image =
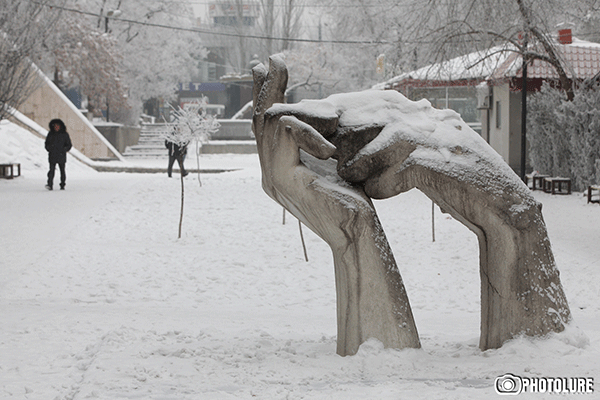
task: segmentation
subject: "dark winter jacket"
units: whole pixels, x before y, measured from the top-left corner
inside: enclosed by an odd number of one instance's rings
[[[49,131],[46,138],[45,147],[49,154],[49,162],[58,163],[66,163],[66,153],[71,149],[72,145],[69,134],[67,133],[65,124],[59,119],[53,119],[49,124]],[[57,125],[61,128],[57,131],[55,131],[53,125]]]
[[[169,152],[169,156],[177,158],[181,156],[185,156],[187,152],[187,145],[184,145],[180,146],[174,143],[167,140],[165,140],[165,146],[168,150]]]

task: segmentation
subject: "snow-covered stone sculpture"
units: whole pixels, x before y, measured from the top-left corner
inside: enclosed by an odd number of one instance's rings
[[[481,302],[481,329],[480,346],[482,350],[500,347],[503,342],[520,334],[533,336],[562,331],[571,317],[550,246],[540,204],[535,201],[528,189],[494,150],[453,111],[434,109],[425,99],[414,103],[395,91],[369,91],[335,95],[323,100],[306,100],[296,104],[283,104],[287,80],[287,69],[281,57],[272,56],[268,70],[262,64],[254,68],[254,105],[253,128],[256,137],[262,172],[262,185],[267,194],[284,207],[329,244],[334,256],[338,310],[338,355],[354,354],[362,342],[373,337],[394,348],[419,347],[420,343],[405,289],[393,256],[371,200],[391,197],[414,188],[421,190],[445,211],[464,224],[478,236],[480,250]]]

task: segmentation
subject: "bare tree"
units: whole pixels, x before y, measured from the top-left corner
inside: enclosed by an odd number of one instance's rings
[[[173,99],[178,82],[188,82],[197,68],[197,60],[205,56],[204,44],[195,33],[163,28],[159,26],[187,27],[192,25],[192,12],[182,1],[166,0],[158,1],[135,0],[121,1],[111,0],[107,6],[123,11],[118,18],[110,19],[110,29],[117,40],[117,47],[121,50],[124,75],[123,80],[128,89],[130,102],[134,108],[128,118],[130,123],[135,122],[140,112],[143,101],[153,98]],[[149,62],[139,62],[145,59]]]
[[[414,66],[414,49],[423,50],[423,43],[416,44],[414,39],[405,34],[408,22],[417,17],[410,14],[412,4],[415,0],[380,1],[376,0],[345,0],[343,8],[337,4],[321,8],[323,16],[319,24],[319,40],[334,41],[327,46],[327,52],[332,55],[327,61],[329,68],[333,68],[339,80],[336,86],[336,90],[346,91],[361,90],[369,87],[381,80],[402,72],[405,68]],[[385,68],[378,74],[376,70],[378,56],[385,54]]]
[[[261,8],[261,15],[262,31],[266,37],[263,43],[264,50],[268,56],[274,53],[274,38],[276,33],[275,24],[277,15],[276,13],[275,0],[260,0]]]
[[[430,64],[439,63],[461,55],[481,51],[484,58],[493,54],[484,51],[494,47],[496,51],[517,53],[529,61],[537,59],[546,61],[556,70],[564,90],[570,97],[572,90],[568,72],[557,48],[555,38],[560,23],[567,23],[574,27],[585,26],[590,39],[597,30],[594,21],[600,20],[600,2],[596,0],[572,0],[567,2],[556,0],[535,1],[531,0],[404,0],[390,1],[368,0],[343,0],[343,3],[320,8],[323,24],[319,23],[319,39],[336,41],[329,46],[327,65],[336,64],[336,73],[339,79],[338,90],[352,90],[363,89],[388,78]],[[385,53],[385,69],[375,74],[376,58]],[[371,44],[349,43],[353,41],[360,42],[371,41]],[[353,69],[344,68],[344,64],[353,65]]]
[[[281,31],[282,41],[280,49],[281,51],[291,49],[291,43],[289,39],[297,38],[299,35],[301,27],[301,18],[303,15],[303,9],[307,2],[303,0],[283,0],[282,8],[281,27]]]
[[[115,37],[111,34],[104,31],[104,26],[99,31],[95,25],[94,19],[88,16],[76,16],[66,13],[56,25],[51,51],[53,58],[55,83],[62,89],[77,86],[88,98],[89,112],[96,114],[109,107],[116,109],[128,108],[127,97],[127,88],[123,85],[124,72],[121,66],[122,57]]]
[[[126,123],[136,123],[142,108],[143,101],[153,98],[171,99],[174,95],[177,83],[187,81],[197,66],[196,55],[206,52],[196,34],[170,28],[192,26],[191,10],[186,4],[176,0],[162,0],[149,2],[144,0],[64,0],[63,17],[45,43],[43,70],[48,73],[55,72],[55,76],[65,85],[77,85],[90,100],[90,107],[103,110],[109,105],[111,120]]]
[[[0,120],[7,115],[7,107],[17,108],[40,83],[40,78],[33,64],[43,41],[49,34],[54,23],[59,16],[59,12],[46,8],[48,1],[41,0],[37,2],[14,0],[0,3]]]
[[[428,58],[431,62],[439,62],[460,55],[482,50],[482,60],[494,54],[484,51],[494,47],[496,52],[512,52],[520,54],[528,62],[536,59],[545,61],[553,67],[559,77],[563,89],[569,99],[573,98],[572,84],[554,38],[557,30],[556,25],[562,22],[576,22],[582,19],[596,1],[577,0],[570,2],[563,2],[556,0],[537,1],[529,0],[460,0],[453,2],[438,0],[430,0],[424,4],[416,1],[412,3],[411,15],[419,16],[404,31],[405,37],[410,37],[427,44]]]
[[[308,0],[232,0],[215,3],[213,28],[222,35],[206,37],[207,46],[217,50],[228,61],[235,72],[249,74],[250,72],[247,68],[252,55],[257,54],[260,58],[265,59],[270,55],[291,49],[294,39],[299,39],[301,31],[301,21]]]
[[[219,2],[215,5],[215,9],[213,18],[212,29],[221,35],[211,35],[206,37],[207,46],[218,52],[220,56],[227,60],[233,70],[238,73],[244,72],[249,73],[249,71],[243,71],[250,60],[250,56],[257,51],[258,46],[255,39],[252,39],[247,36],[256,36],[258,28],[257,26],[258,4],[256,3],[243,0],[233,0],[226,2]]]

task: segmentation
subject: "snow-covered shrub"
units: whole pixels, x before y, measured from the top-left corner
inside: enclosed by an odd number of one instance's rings
[[[164,138],[179,145],[187,145],[191,143],[196,143],[200,147],[210,139],[211,135],[218,130],[219,124],[214,116],[206,114],[206,97],[201,100],[186,104],[184,108],[178,107],[172,109],[173,121],[169,124],[171,129],[164,135]]]
[[[556,109],[562,97],[560,92],[552,90],[549,86],[544,85],[540,92],[528,98],[527,129],[527,134],[529,141],[529,155],[533,169],[538,171],[543,174],[554,174],[554,142],[551,137],[560,132],[559,119],[559,113],[556,113]]]
[[[579,191],[583,190],[590,184],[597,183],[599,172],[596,160],[600,158],[600,85],[596,83],[584,85],[576,91],[573,101],[568,101],[560,90],[552,88],[548,84],[544,84],[541,90],[530,98],[528,108],[528,133],[531,164],[534,169],[542,173],[554,176],[568,177],[572,179],[573,189]]]

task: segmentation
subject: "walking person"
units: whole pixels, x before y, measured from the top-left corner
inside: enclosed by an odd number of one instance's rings
[[[53,183],[56,165],[58,164],[60,171],[60,189],[64,190],[66,182],[66,170],[65,172],[66,156],[67,152],[71,149],[72,145],[70,137],[67,132],[66,127],[63,121],[59,119],[52,119],[49,124],[49,130],[45,142],[45,147],[48,152],[49,158],[49,169],[46,189],[51,190],[53,189]]]
[[[176,159],[178,162],[181,174],[184,178],[188,173],[184,167],[184,162],[187,152],[187,144],[180,145],[165,139],[165,146],[168,150],[169,158],[168,167],[167,169],[168,177],[172,177],[172,168]]]

